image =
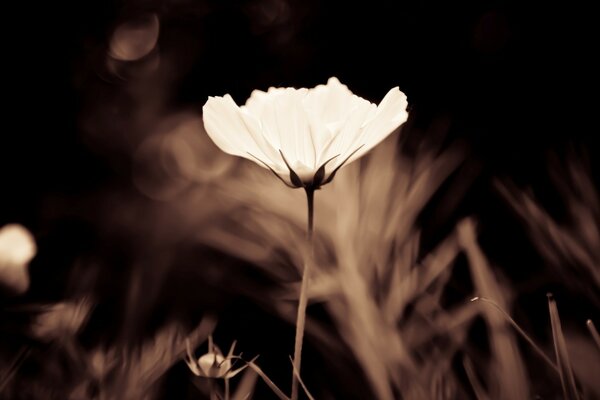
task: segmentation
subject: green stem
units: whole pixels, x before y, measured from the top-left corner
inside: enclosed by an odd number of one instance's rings
[[[292,372],[292,385],[291,400],[298,400],[298,391],[299,381],[297,375],[300,375],[301,365],[301,357],[306,316],[306,312],[308,297],[307,295],[310,269],[312,262],[314,250],[313,235],[314,203],[314,189],[310,188],[305,188],[307,199],[307,253],[304,258],[304,266],[297,315],[293,366],[296,373]]]

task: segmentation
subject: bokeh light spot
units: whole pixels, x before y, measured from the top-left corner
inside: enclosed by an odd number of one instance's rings
[[[110,43],[110,55],[114,58],[121,61],[133,61],[141,59],[150,53],[155,47],[159,38],[160,23],[156,14],[147,14],[129,20],[118,26],[113,33]]]

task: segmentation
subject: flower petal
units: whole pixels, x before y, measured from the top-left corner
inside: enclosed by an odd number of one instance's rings
[[[361,98],[355,96],[354,104],[350,111],[351,111],[341,127],[331,141],[323,147],[320,156],[320,161],[322,162],[334,156],[338,155],[335,161],[328,166],[328,171],[334,170],[338,165],[344,161],[351,151],[356,149],[361,145],[358,141],[362,135],[362,127],[367,119],[371,118],[376,112],[377,107],[373,104]]]
[[[336,78],[332,77],[328,81],[327,85],[319,85],[314,88],[309,90],[304,101],[304,106],[310,121],[312,139],[318,154],[334,137],[345,122],[352,110],[352,105],[357,97],[344,85]]]
[[[299,162],[312,168],[315,164],[315,147],[313,143],[309,123],[303,105],[303,100],[307,93],[308,89],[280,88],[272,88],[266,93],[255,90],[243,109],[252,114],[261,121],[261,131],[264,137],[273,147],[282,151],[287,159],[292,164]]]
[[[251,95],[248,99],[245,104],[242,108],[247,108],[250,114],[257,116],[262,115],[265,106],[269,98],[275,97],[284,92],[285,92],[285,88],[274,87],[270,87],[267,92],[256,90],[252,91]]]
[[[260,121],[261,128],[261,132],[267,141],[277,150],[281,149],[280,137],[278,130],[272,128],[276,123],[266,123],[265,120],[273,118],[273,112],[269,109],[272,103],[277,101],[278,98],[285,92],[285,88],[278,88],[272,87],[266,92],[258,90],[254,90],[244,106],[240,107],[243,111]]]
[[[407,120],[408,116],[407,107],[407,96],[396,87],[388,92],[378,106],[376,111],[372,117],[366,121],[360,138],[348,149],[346,154],[348,154],[357,148],[362,145],[363,147],[352,156],[348,161],[349,163],[361,157],[384,139]]]
[[[253,117],[246,113],[242,112],[229,94],[222,97],[210,97],[203,108],[203,117],[204,125],[208,135],[218,147],[226,153],[242,157],[256,161],[250,154],[251,154],[278,170],[280,169],[273,159],[274,152],[273,149],[268,147],[260,134],[260,125]]]
[[[249,134],[266,156],[270,165],[274,165],[282,169],[283,167],[281,164],[280,156],[277,148],[273,147],[270,141],[263,134],[262,124],[253,116],[244,109],[240,109],[240,115],[245,125],[248,129]]]
[[[333,123],[338,123],[344,120],[350,111],[354,96],[352,92],[335,77],[331,77],[328,81],[327,85],[319,85],[309,91],[304,101],[304,105],[306,109],[312,111],[320,124],[325,125]]]

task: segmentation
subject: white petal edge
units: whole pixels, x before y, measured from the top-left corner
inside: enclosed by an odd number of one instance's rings
[[[335,137],[326,145],[322,149],[320,163],[323,163],[332,157],[337,156],[331,163],[327,165],[327,171],[333,170],[343,162],[347,158],[350,153],[360,146],[359,140],[362,133],[362,127],[367,119],[374,115],[377,109],[377,106],[359,97],[356,97],[355,104],[348,116],[343,122],[343,124],[335,134]]]
[[[346,152],[346,157],[360,146],[363,146],[347,160],[347,164],[361,157],[382,141],[404,123],[408,118],[408,113],[407,108],[408,104],[406,95],[399,90],[399,86],[391,89],[377,107],[373,116],[366,121],[362,128],[362,132],[359,139]]]
[[[277,169],[281,169],[277,162],[272,159],[273,155],[273,150],[268,148],[263,140],[261,143],[262,136],[260,133],[260,124],[254,117],[247,113],[242,112],[230,95],[210,97],[203,107],[203,119],[205,130],[214,143],[223,151],[229,154],[246,158],[253,161],[265,168],[267,167],[259,162],[257,158],[268,164],[272,168]]]

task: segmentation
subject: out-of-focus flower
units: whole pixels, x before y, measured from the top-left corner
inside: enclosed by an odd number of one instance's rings
[[[208,378],[221,379],[228,379],[232,378],[242,371],[247,368],[248,364],[236,369],[233,369],[235,362],[241,358],[233,355],[236,343],[233,343],[226,357],[213,342],[211,337],[209,337],[208,353],[204,354],[200,358],[196,359],[191,350],[189,342],[186,342],[187,355],[185,360],[191,371],[197,376]]]
[[[408,119],[406,95],[396,87],[389,91],[378,106],[354,94],[336,78],[332,76],[326,85],[319,85],[311,89],[271,88],[266,92],[255,90],[244,106],[239,107],[229,94],[222,97],[210,97],[203,108],[204,125],[208,134],[218,147],[225,152],[252,160],[269,169],[288,186],[315,189],[330,182],[341,167],[362,156]]]
[[[35,319],[31,326],[32,335],[37,338],[48,341],[75,336],[79,331],[88,317],[91,309],[92,304],[89,299],[84,298],[75,302],[67,301],[51,305]]]
[[[26,291],[29,285],[29,277],[27,269],[27,265],[31,259],[35,256],[37,250],[34,238],[28,230],[22,226],[17,224],[10,224],[0,228],[0,286],[6,287],[9,291],[21,294]]]

